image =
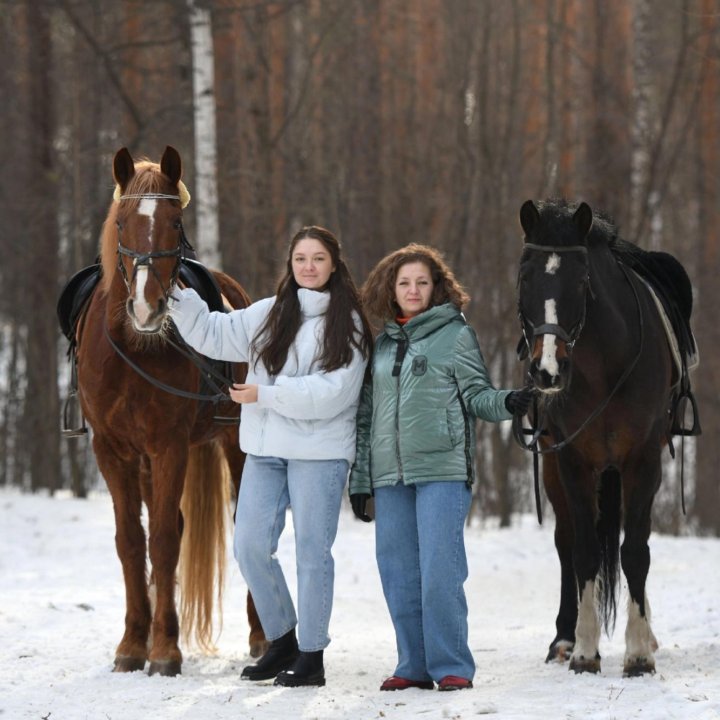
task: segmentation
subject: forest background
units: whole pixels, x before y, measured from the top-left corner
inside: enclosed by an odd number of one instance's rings
[[[720,403],[718,249],[720,194],[719,0],[57,0],[0,0],[0,135],[0,484],[33,491],[69,488],[80,497],[98,482],[89,441],[62,439],[59,425],[70,372],[54,309],[62,286],[75,271],[94,261],[100,229],[112,196],[111,156],[122,146],[156,161],[168,143],[180,150],[192,202],[185,214],[185,226],[203,261],[238,278],[255,299],[273,293],[289,236],[303,224],[319,223],[339,234],[352,271],[359,284],[380,256],[412,240],[440,247],[474,299],[466,315],[477,330],[496,387],[513,387],[522,382],[522,365],[517,360],[516,274],[522,244],[517,211],[524,200],[559,196],[584,201],[616,220],[624,238],[646,248],[670,251],[685,265],[695,288],[693,325],[702,360],[693,378],[704,434],[685,443],[686,518],[681,514],[679,462],[666,457],[664,480],[655,508],[655,527],[667,532],[720,535]],[[531,461],[513,442],[507,425],[479,424],[475,512],[510,524],[513,513],[532,510]]]

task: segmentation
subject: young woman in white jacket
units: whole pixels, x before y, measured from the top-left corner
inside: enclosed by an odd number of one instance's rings
[[[234,553],[256,606],[265,635],[272,645],[258,663],[243,668],[242,679],[265,680],[275,677],[275,684],[287,686],[325,685],[323,650],[329,643],[328,630],[333,598],[334,564],[331,550],[336,534],[343,490],[355,455],[355,419],[364,372],[372,346],[372,334],[360,304],[357,289],[342,258],[338,240],[325,228],[309,225],[296,234],[290,242],[286,271],[274,296],[227,314],[210,311],[204,301],[192,290],[178,290],[171,304],[171,315],[184,341],[207,357],[250,364],[246,384],[235,385],[230,396],[243,407],[239,444],[247,456],[241,483],[235,523]],[[297,615],[276,553],[288,506],[292,509],[296,548],[298,588]]]

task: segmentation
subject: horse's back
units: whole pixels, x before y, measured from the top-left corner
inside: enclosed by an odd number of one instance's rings
[[[240,283],[229,275],[221,271],[214,270],[212,272],[221,290],[222,294],[234,309],[244,308],[251,304],[251,299]]]

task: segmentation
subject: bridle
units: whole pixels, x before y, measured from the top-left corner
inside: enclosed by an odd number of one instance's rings
[[[536,397],[533,401],[533,416],[530,429],[523,427],[521,416],[513,416],[512,425],[513,435],[518,444],[524,449],[533,453],[534,487],[538,521],[542,525],[542,515],[539,486],[539,455],[558,452],[573,442],[607,407],[612,399],[636,366],[642,353],[644,344],[644,318],[637,288],[623,263],[619,260],[618,264],[633,292],[638,314],[639,330],[638,350],[632,362],[627,366],[611,391],[604,399],[572,433],[544,449],[538,446],[539,437],[548,434],[544,427],[546,418],[541,419]],[[594,298],[590,282],[589,266],[588,264],[585,279],[585,295],[581,319],[568,333],[558,324],[545,324],[535,327],[524,316],[518,305],[518,311],[528,352],[532,352],[532,342],[536,336],[550,333],[558,335],[565,341],[570,353],[581,333],[586,319],[588,293]],[[583,251],[587,259],[587,246],[549,246],[526,243],[525,248],[549,252]],[[526,326],[526,322],[531,329],[529,340]],[[524,439],[525,434],[532,436],[529,442]]]
[[[154,275],[162,290],[165,301],[167,301],[177,281],[181,262],[188,251],[195,250],[186,237],[181,219],[176,224],[179,232],[178,245],[172,250],[154,250],[143,253],[130,249],[122,244],[122,225],[118,220],[116,224],[118,235],[118,261],[117,265],[125,283],[128,293],[131,294],[131,288],[140,267],[147,267]],[[165,287],[153,263],[154,259],[175,257],[175,264],[171,273],[168,287]],[[120,195],[119,201],[134,199],[163,200],[175,200],[180,201],[180,196],[162,193],[140,193]],[[133,261],[133,269],[132,274],[129,278],[121,256],[130,257]]]
[[[181,221],[178,220],[179,237],[177,246],[170,250],[156,250],[145,253],[141,253],[124,246],[121,239],[122,225],[117,221],[118,239],[118,268],[122,276],[129,295],[139,267],[146,266],[153,272],[162,290],[166,302],[170,296],[176,284],[182,261],[186,256],[187,251],[194,252],[194,248],[187,238]],[[232,386],[234,380],[217,371],[210,363],[178,337],[179,343],[166,335],[164,341],[189,360],[198,368],[205,382],[212,391],[211,395],[183,390],[164,383],[146,372],[127,355],[112,338],[106,324],[105,335],[113,350],[137,373],[152,385],[173,395],[189,399],[217,404],[228,399],[229,395],[226,389]],[[167,289],[163,284],[153,264],[153,259],[174,257],[176,260]],[[165,200],[181,200],[179,195],[158,193],[121,194],[119,201],[132,199]],[[122,261],[122,255],[133,259],[133,275],[129,278]],[[237,418],[215,417],[216,421],[238,423]]]
[[[585,323],[587,311],[587,295],[594,296],[590,282],[589,268],[587,256],[589,250],[583,245],[561,246],[548,246],[525,242],[524,249],[551,253],[584,252],[585,270],[583,282],[584,288],[584,296],[581,315],[577,323],[568,331],[558,323],[545,323],[535,326],[532,322],[522,311],[518,293],[518,316],[520,321],[527,354],[531,356],[535,338],[547,334],[555,335],[564,341],[569,355],[571,354],[575,344],[582,331]],[[518,286],[521,280],[518,275]]]

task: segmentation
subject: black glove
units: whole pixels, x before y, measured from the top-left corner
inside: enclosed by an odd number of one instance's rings
[[[370,494],[364,493],[359,493],[355,494],[351,494],[350,497],[351,506],[354,514],[358,519],[364,522],[371,522],[372,518],[366,513],[366,505],[371,496]]]
[[[534,386],[529,385],[519,390],[513,390],[506,396],[504,401],[506,408],[511,414],[521,416],[526,415],[530,406],[534,392]]]

